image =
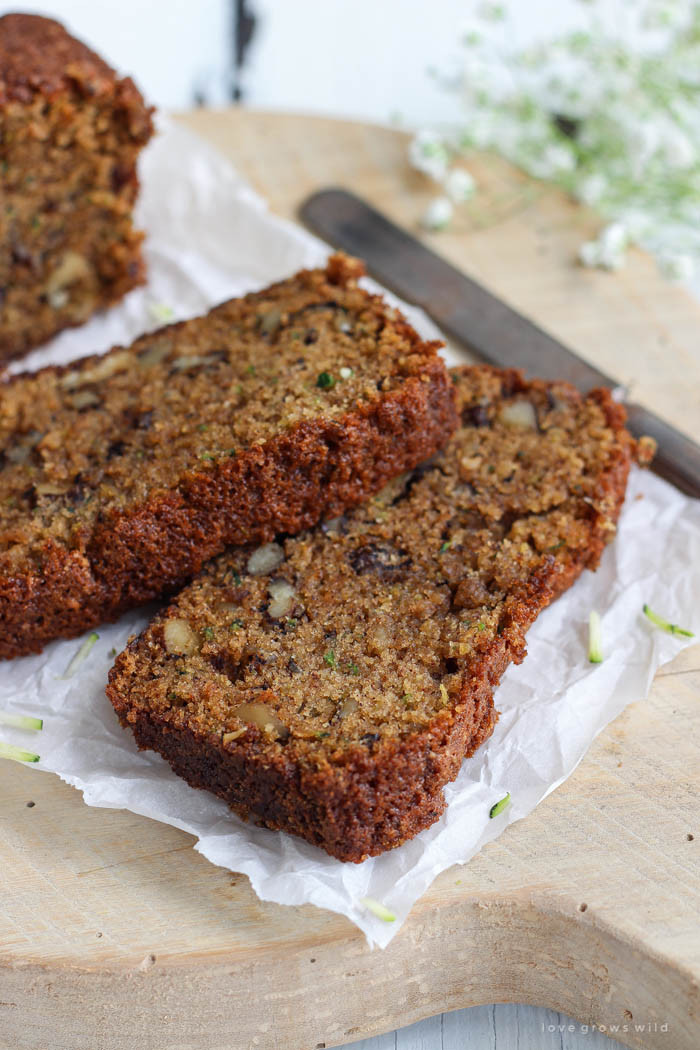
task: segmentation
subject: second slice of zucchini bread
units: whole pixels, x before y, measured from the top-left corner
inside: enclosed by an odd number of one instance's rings
[[[525,632],[541,610],[587,567],[594,568],[605,545],[613,536],[635,445],[624,427],[624,411],[604,390],[583,397],[566,384],[525,383],[519,374],[481,367],[461,370],[454,378],[462,425],[444,451],[416,470],[393,480],[368,504],[299,537],[228,553],[211,564],[116,660],[107,695],[141,747],[157,749],[188,782],[220,795],[241,815],[306,838],[342,860],[357,861],[397,845],[432,823],[444,808],[442,787],[458,773],[460,763],[490,735],[496,718],[492,694],[507,665],[525,655]]]
[[[362,264],[336,255],[324,270],[304,271],[263,291],[219,305],[207,315],[143,336],[127,349],[8,379],[0,388],[0,658],[37,651],[51,638],[74,635],[131,607],[174,590],[228,544],[265,541],[280,532],[293,533],[363,500],[395,475],[414,466],[445,442],[457,423],[451,384],[437,350],[440,344],[423,342],[397,311],[357,286]]]

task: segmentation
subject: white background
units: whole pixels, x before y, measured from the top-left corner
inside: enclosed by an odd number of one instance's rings
[[[447,70],[458,60],[460,31],[474,4],[463,0],[248,0],[258,22],[241,79],[247,105],[332,114],[386,122],[397,119],[408,126],[448,120],[456,115],[455,101],[439,90],[428,74],[429,66]],[[132,74],[149,101],[165,109],[187,109],[199,98],[214,106],[230,101],[234,69],[234,20],[231,0],[57,0],[36,4],[0,5],[0,13],[20,9],[59,18],[122,72]],[[529,1007],[480,1007],[436,1018],[396,1033],[356,1045],[367,1050],[497,1050],[516,1047],[520,1050],[613,1050],[614,1044],[602,1036],[579,1030],[550,1033],[549,1025],[561,1026],[569,1020],[551,1012]],[[571,26],[582,18],[581,5],[572,0],[522,0],[510,4],[515,16],[514,42],[518,43]]]
[[[165,108],[190,108],[193,104],[196,91],[203,91],[212,104],[225,104],[228,99],[229,76],[234,48],[233,3],[228,0],[37,0],[33,3],[0,4],[0,13],[24,11],[56,18],[122,73],[132,75],[149,102]]]
[[[244,99],[248,105],[358,117],[384,122],[399,114],[408,124],[445,119],[455,114],[455,103],[439,91],[427,73],[432,64],[443,70],[459,57],[459,33],[479,0],[246,0],[258,23],[243,74]],[[234,49],[234,0],[40,0],[36,3],[0,4],[0,12],[23,10],[59,18],[121,71],[131,73],[151,102],[170,109],[191,107],[197,91],[204,94],[210,104],[222,104],[229,100]],[[549,34],[581,21],[586,8],[575,0],[512,0],[514,40],[520,43],[544,33]]]

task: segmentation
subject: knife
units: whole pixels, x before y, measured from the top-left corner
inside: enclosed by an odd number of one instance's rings
[[[328,188],[315,193],[302,204],[299,215],[309,228],[329,243],[364,260],[371,275],[402,298],[422,308],[447,335],[468,347],[482,360],[495,366],[520,368],[532,377],[569,381],[584,394],[595,387],[620,387],[618,382],[591,365],[463,273],[354,194],[340,188]],[[629,429],[635,437],[651,436],[659,447],[650,468],[689,495],[700,498],[700,446],[641,405],[625,402]]]

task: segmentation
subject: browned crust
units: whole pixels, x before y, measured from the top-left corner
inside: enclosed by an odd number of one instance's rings
[[[400,390],[384,395],[375,405],[359,407],[338,420],[321,419],[306,422],[207,471],[193,471],[177,489],[153,495],[144,506],[102,519],[84,551],[69,551],[46,545],[42,572],[0,579],[0,659],[40,651],[51,638],[73,636],[99,623],[114,619],[124,610],[175,590],[228,544],[265,541],[280,533],[293,533],[362,501],[394,476],[413,467],[435,451],[452,434],[456,421],[450,381],[440,358],[428,358],[422,376],[409,377]]]
[[[352,752],[343,765],[307,770],[287,758],[274,763],[256,762],[253,754],[226,748],[218,737],[201,738],[191,730],[177,731],[150,716],[141,708],[130,709],[112,685],[106,692],[123,720],[128,710],[132,713],[128,723],[140,748],[158,751],[191,786],[212,791],[242,817],[272,829],[295,833],[340,860],[357,862],[395,847],[433,823],[446,808],[441,790],[447,781],[455,778],[463,758],[469,756],[491,735],[497,716],[492,703],[492,685],[487,679],[472,687],[449,725],[443,720],[424,733],[373,754],[363,747]]]
[[[110,673],[107,694],[124,725],[132,729],[139,748],[153,749],[165,757],[174,770],[193,786],[209,790],[225,800],[235,812],[266,827],[295,833],[343,861],[357,862],[397,846],[431,825],[445,809],[442,788],[457,776],[461,763],[491,735],[498,717],[492,696],[509,662],[520,663],[525,655],[525,634],[543,608],[572,585],[585,568],[595,568],[610,535],[609,526],[619,517],[635,445],[624,427],[625,409],[613,401],[608,390],[597,390],[588,395],[599,403],[618,440],[598,481],[595,504],[602,509],[591,511],[589,547],[564,563],[552,557],[513,602],[503,630],[486,651],[480,653],[464,673],[458,702],[440,712],[426,729],[403,738],[391,738],[372,750],[361,746],[312,767],[304,764],[289,749],[272,756],[262,753],[260,731],[249,729],[250,743],[225,745],[220,736],[197,734],[191,728],[175,729],[157,714],[131,701],[130,686],[138,637],[118,658]],[[500,372],[516,391],[531,387],[518,371]]]
[[[122,78],[92,50],[71,35],[59,22],[36,15],[16,13],[0,17],[0,123],[14,126],[20,113],[27,111],[27,136],[31,143],[70,124],[80,113],[81,107],[98,105],[102,114],[106,113],[119,141],[118,156],[120,187],[117,195],[121,203],[132,205],[139,188],[135,162],[138,151],[153,134],[152,112],[131,78]],[[117,242],[99,249],[96,259],[100,264],[100,284],[91,291],[91,313],[120,301],[129,290],[145,282],[145,266],[141,253],[142,234],[131,227],[130,221]],[[86,322],[85,308],[37,309],[30,293],[25,301],[12,297],[12,311],[30,315],[26,322],[0,325],[0,362],[19,356],[66,328]],[[63,246],[73,249],[76,227],[69,222],[67,233],[60,241],[52,240],[39,248],[54,254]],[[49,158],[38,175],[43,180],[52,175],[52,162]],[[0,282],[12,289],[16,275],[15,269]],[[94,221],[103,232],[112,220],[96,217]],[[52,146],[48,140],[45,149],[48,158]],[[33,167],[26,176],[38,174]]]
[[[10,102],[30,103],[37,95],[49,101],[64,93],[83,98],[109,97],[126,122],[131,137],[143,145],[153,133],[152,118],[153,108],[146,105],[140,92],[130,77],[119,78],[114,70],[99,56],[82,42],[74,37],[57,21],[41,16],[22,13],[11,13],[0,17],[0,108]]]
[[[491,735],[498,717],[493,702],[493,693],[510,662],[520,663],[525,655],[524,634],[543,607],[571,585],[585,566],[573,563],[553,579],[539,578],[513,611],[508,629],[464,676],[458,703],[440,714],[425,730],[372,751],[360,746],[343,756],[342,765],[329,762],[320,768],[305,768],[283,753],[274,763],[256,753],[255,747],[225,747],[220,736],[196,734],[191,728],[177,730],[144,707],[130,704],[122,676],[127,676],[129,649],[118,657],[108,679],[107,695],[123,723],[132,730],[139,748],[157,750],[191,786],[206,789],[224,799],[238,815],[274,830],[283,830],[301,836],[340,860],[358,862],[400,845],[434,823],[446,808],[442,788],[457,776],[463,760],[473,754]],[[601,537],[598,557],[605,541]]]
[[[29,102],[38,94],[47,99],[67,90],[78,90],[87,96],[91,96],[114,93],[127,106],[135,105],[144,108],[143,99],[130,78],[119,79],[113,69],[96,53],[69,33],[59,21],[41,16],[23,13],[9,13],[0,18],[0,106],[8,101]]]

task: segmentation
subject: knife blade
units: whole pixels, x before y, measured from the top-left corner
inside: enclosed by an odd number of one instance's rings
[[[595,387],[620,387],[618,381],[591,365],[459,270],[357,196],[341,188],[329,188],[314,193],[301,205],[300,216],[310,229],[332,245],[364,260],[371,276],[405,300],[421,307],[447,335],[466,346],[484,361],[495,366],[521,368],[528,376],[554,380],[567,380],[584,393]],[[651,468],[690,496],[700,497],[700,446],[640,404],[624,402],[628,415],[628,428],[636,438],[646,434],[656,440],[658,449]]]

